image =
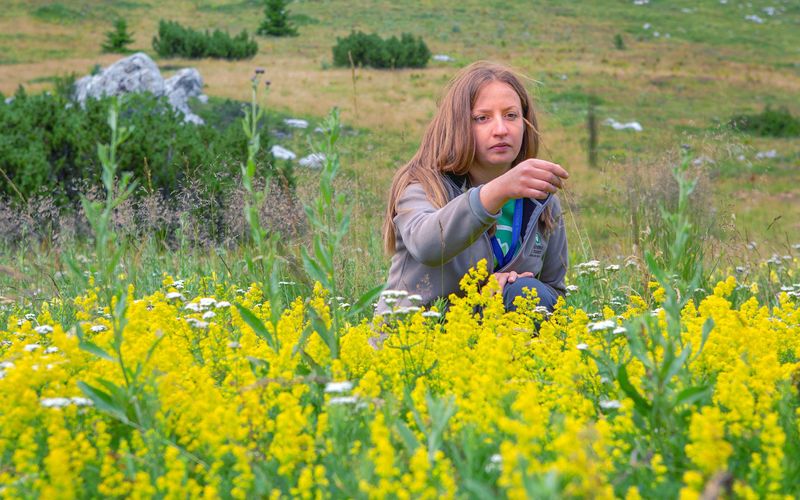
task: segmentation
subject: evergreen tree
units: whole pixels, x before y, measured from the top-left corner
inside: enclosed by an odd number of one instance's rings
[[[127,22],[123,19],[120,18],[115,21],[113,31],[106,32],[106,39],[102,46],[102,51],[108,53],[126,53],[130,51],[126,47],[133,42],[132,34],[127,31]]]
[[[290,0],[265,0],[265,17],[257,31],[258,35],[273,36],[277,37],[284,36],[297,36],[297,32],[296,28],[289,20],[289,12],[287,8]]]

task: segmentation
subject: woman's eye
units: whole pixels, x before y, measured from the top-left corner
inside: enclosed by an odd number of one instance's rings
[[[485,122],[488,118],[484,115],[478,115],[472,118],[477,123],[481,123]]]
[[[509,113],[505,116],[509,119],[514,120],[518,118],[520,116],[516,113]]]

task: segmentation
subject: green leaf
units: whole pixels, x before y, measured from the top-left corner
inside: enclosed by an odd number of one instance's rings
[[[317,262],[321,264],[327,276],[332,275],[333,271],[333,256],[327,251],[322,242],[322,238],[318,237],[314,237],[314,251]]]
[[[314,281],[320,282],[323,286],[327,287],[328,278],[325,272],[316,261],[311,258],[306,250],[302,248],[301,252],[304,268],[309,276]]]
[[[638,391],[631,383],[629,379],[625,365],[620,365],[617,372],[617,380],[624,393],[634,401],[635,407],[642,415],[648,414],[652,408],[650,404]]]
[[[396,424],[396,428],[398,432],[410,455],[414,453],[419,446],[419,442],[414,434],[405,423],[401,420],[397,420]]]
[[[692,347],[690,342],[689,342],[678,357],[674,359],[667,369],[663,381],[664,384],[668,384],[672,377],[676,375],[681,368],[682,368],[692,351]]]
[[[90,341],[84,340],[79,342],[79,348],[96,356],[106,360],[114,362],[116,360],[104,350],[92,342]]]
[[[697,401],[704,399],[710,395],[711,391],[711,386],[695,386],[693,387],[687,388],[678,393],[675,402],[675,406],[679,406],[683,404],[692,404]]]
[[[258,336],[266,341],[269,346],[277,353],[279,350],[277,339],[269,332],[261,320],[247,308],[238,303],[237,302],[236,306],[246,324],[251,327]]]
[[[349,311],[352,317],[357,317],[376,300],[385,287],[385,284],[381,284],[369,290],[360,296],[358,300],[351,306]]]
[[[158,336],[148,350],[145,360],[147,363],[150,360],[152,355],[157,347],[160,343],[165,337],[163,333],[159,336]]]
[[[94,405],[98,410],[106,413],[123,423],[130,425],[131,423],[122,409],[115,403],[110,395],[102,390],[92,386],[84,382],[80,381],[77,384],[79,388],[94,404]]]
[[[701,343],[696,355],[699,356],[715,325],[715,323],[712,318],[709,317],[705,322],[702,328],[702,334]]]
[[[338,350],[337,333],[333,328],[329,329],[319,315],[312,307],[308,309],[311,324],[313,328],[323,341],[329,348],[332,359],[338,359]]]

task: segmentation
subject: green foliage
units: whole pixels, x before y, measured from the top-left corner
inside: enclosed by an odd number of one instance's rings
[[[11,196],[29,198],[40,191],[47,191],[60,203],[76,199],[82,183],[98,184],[101,170],[96,154],[95,138],[107,135],[106,111],[109,105],[109,98],[97,100],[89,99],[82,108],[62,95],[28,95],[20,88],[11,103],[0,107],[0,128],[5,131],[0,137],[0,166],[9,178],[0,177],[0,192]],[[219,179],[231,179],[237,171],[235,166],[246,153],[246,139],[240,123],[230,122],[201,126],[183,123],[182,116],[168,105],[166,99],[144,93],[130,95],[119,114],[130,126],[130,139],[119,145],[116,159],[120,171],[129,172],[149,191],[173,192],[186,178],[201,178],[205,186],[217,191]],[[260,151],[256,159],[259,169],[272,172],[274,160],[266,147]],[[291,184],[291,171],[273,170],[285,177]],[[212,110],[200,113],[209,119],[216,113]],[[224,105],[230,115],[232,105]],[[266,126],[266,121],[261,120],[260,127]]]
[[[621,34],[617,33],[614,37],[614,45],[617,50],[623,50],[626,48],[624,40]]]
[[[339,152],[336,144],[341,133],[339,110],[334,108],[323,124],[324,141],[315,148],[324,156],[324,163],[320,177],[320,194],[311,204],[304,206],[312,234],[312,250],[301,248],[303,267],[312,280],[321,284],[338,301],[343,288],[342,270],[344,266],[344,254],[342,248],[350,227],[352,207],[344,194],[336,191],[335,181],[341,167]],[[367,291],[352,304],[339,303],[332,307],[330,324],[328,326],[313,306],[307,307],[311,318],[296,348],[301,353],[312,331],[317,333],[329,349],[331,358],[336,359],[339,355],[341,327],[347,321],[353,321],[371,312],[371,305],[383,288],[383,284]]]
[[[411,68],[421,68],[426,66],[431,56],[431,52],[421,37],[415,37],[408,33],[403,33],[399,39],[395,36],[385,40],[376,34],[366,34],[360,31],[354,31],[345,38],[337,38],[337,42],[333,49],[333,66],[345,67],[350,66],[352,57],[352,63],[357,66],[367,66],[380,69]]]
[[[265,17],[257,30],[257,34],[261,35],[278,37],[287,36],[297,36],[297,31],[295,26],[290,20],[290,15],[287,6],[291,0],[265,0]]]
[[[783,137],[795,137],[800,136],[800,118],[794,117],[786,107],[782,107],[778,109],[773,109],[768,105],[761,113],[749,115],[745,114],[737,115],[731,118],[729,125],[733,128],[737,130],[754,134],[760,136]]]
[[[133,42],[132,34],[127,31],[127,23],[125,19],[119,17],[114,24],[114,30],[105,33],[106,38],[102,46],[102,51],[108,53],[126,53],[130,51],[127,47]]]
[[[40,7],[33,11],[33,16],[42,20],[50,22],[67,23],[78,21],[85,17],[83,13],[63,4],[57,2],[55,3],[49,3]]]
[[[250,38],[246,30],[233,37],[226,32],[215,30],[211,33],[198,31],[182,26],[178,22],[161,20],[159,24],[158,35],[153,38],[153,48],[160,57],[206,58],[206,57],[232,60],[247,59],[251,58],[258,52],[258,46],[254,39]]]

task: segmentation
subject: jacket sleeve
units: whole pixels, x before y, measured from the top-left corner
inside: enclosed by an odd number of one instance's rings
[[[429,201],[421,184],[415,183],[408,186],[398,200],[396,214],[393,220],[400,240],[414,259],[427,266],[440,266],[448,262],[475,242],[496,220],[499,215],[490,214],[480,202],[479,193],[480,187],[472,188],[448,202],[444,207],[437,209]]]
[[[564,221],[559,200],[555,195],[551,205],[552,214],[556,222],[556,226],[549,238],[543,261],[542,268],[538,279],[552,288],[557,293],[562,296],[566,293],[565,278],[568,266],[568,253],[566,233]]]

